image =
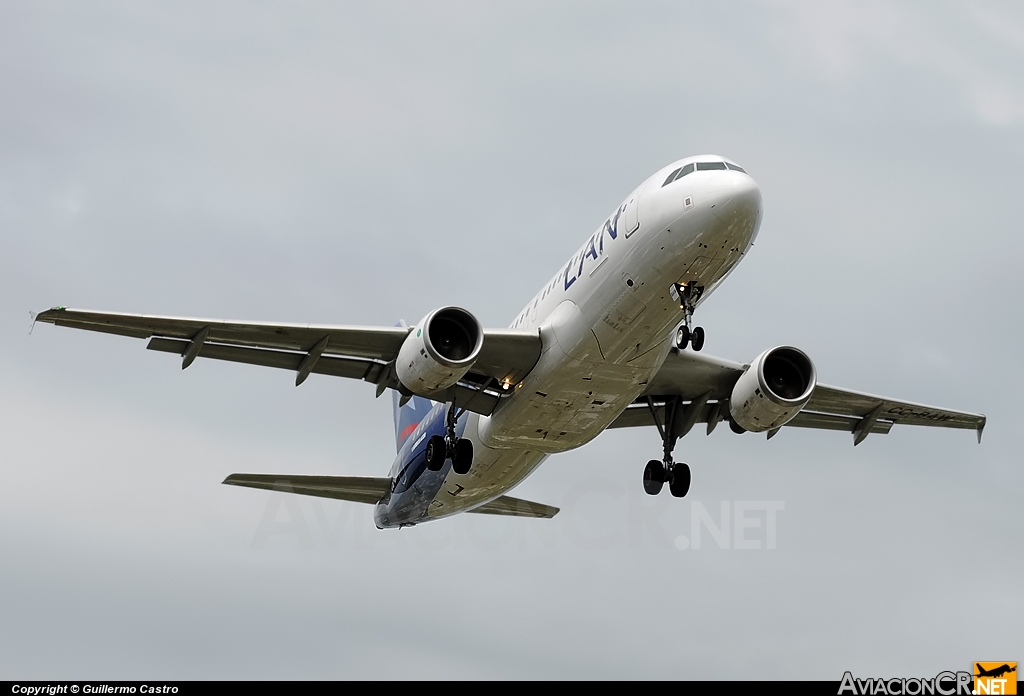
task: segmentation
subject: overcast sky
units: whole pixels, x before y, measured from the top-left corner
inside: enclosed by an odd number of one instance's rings
[[[1024,248],[1019,211],[1024,181],[1024,14],[1019,3],[859,2],[823,3],[84,3],[2,2],[0,10],[0,669],[2,678],[822,678],[933,675],[980,660],[1024,660],[1020,426],[1024,419],[1020,285]],[[172,356],[147,352],[142,341],[39,325],[29,336],[29,312],[59,304],[96,309],[238,319],[389,325],[450,303],[469,308],[486,326],[503,327],[634,186],[675,158],[713,151],[744,165],[761,185],[766,215],[753,253],[698,312],[708,353],[746,362],[771,345],[793,344],[809,353],[825,383],[989,415],[983,445],[969,432],[900,427],[853,448],[849,434],[785,429],[775,439],[696,428],[675,450],[692,467],[694,483],[685,501],[642,494],[642,465],[661,451],[655,431],[610,432],[577,451],[551,457],[515,494],[564,509],[552,522],[465,515],[400,531],[374,529],[369,506],[221,486],[230,472],[385,475],[395,454],[390,399],[373,400],[374,386],[316,375],[297,390],[288,372],[200,360],[184,373]],[[767,512],[745,512],[757,549],[722,548],[705,526],[699,550],[690,544],[693,513],[730,519],[745,500],[776,506],[775,549],[768,549]]]

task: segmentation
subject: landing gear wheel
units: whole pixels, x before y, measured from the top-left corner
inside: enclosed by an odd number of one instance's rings
[[[428,440],[426,451],[426,462],[427,468],[431,471],[439,471],[442,467],[446,458],[446,453],[447,447],[443,437],[435,435]]]
[[[679,350],[685,350],[691,338],[689,328],[684,324],[678,327],[675,340],[676,346]]]
[[[665,481],[666,476],[666,472],[663,462],[656,460],[650,460],[645,468],[643,476],[643,484],[645,492],[650,495],[657,495],[661,491]]]
[[[692,350],[699,352],[703,348],[705,337],[704,329],[701,327],[695,327],[692,331],[690,339]]]
[[[698,286],[696,281],[689,281],[686,285],[674,284],[675,289],[678,294],[681,309],[684,315],[684,323],[676,332],[676,345],[679,350],[683,350],[689,342],[694,351],[700,351],[704,344],[704,330],[700,327],[692,328],[692,320],[696,304],[704,290],[703,286]]]
[[[464,438],[458,440],[455,446],[452,459],[453,463],[452,468],[455,473],[461,475],[467,474],[470,470],[473,459],[473,446],[470,440]]]
[[[685,497],[690,487],[691,479],[691,474],[689,466],[684,463],[678,463],[674,465],[670,474],[669,488],[672,496],[679,498]]]

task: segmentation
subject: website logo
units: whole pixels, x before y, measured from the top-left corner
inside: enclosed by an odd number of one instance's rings
[[[973,671],[974,681],[973,695],[1006,695],[1017,694],[1017,662],[975,662]]]

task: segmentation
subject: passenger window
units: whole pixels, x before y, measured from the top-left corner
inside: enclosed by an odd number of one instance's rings
[[[666,179],[663,185],[663,187],[670,183],[674,180],[676,176],[682,169],[677,169],[670,174]]]
[[[713,170],[725,170],[726,166],[724,162],[706,162],[702,163],[697,163],[696,168],[698,171]]]
[[[745,169],[737,165],[732,164],[727,162],[726,165],[728,169],[745,173]]]

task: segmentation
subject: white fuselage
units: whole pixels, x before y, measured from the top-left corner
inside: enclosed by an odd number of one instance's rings
[[[674,286],[692,281],[705,288],[700,300],[706,298],[744,256],[756,237],[762,216],[760,191],[750,175],[731,169],[695,171],[666,185],[662,184],[673,171],[692,163],[728,162],[717,156],[697,156],[674,162],[640,185],[521,312],[511,327],[539,330],[543,346],[540,361],[509,397],[504,398],[491,416],[468,415],[464,436],[474,441],[474,462],[468,475],[449,474],[429,507],[428,518],[443,517],[480,505],[509,491],[531,473],[549,454],[579,447],[596,437],[642,393],[669,353],[674,330],[684,318]]]

